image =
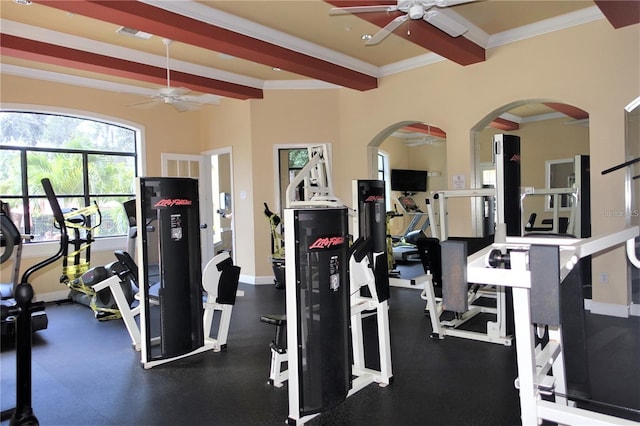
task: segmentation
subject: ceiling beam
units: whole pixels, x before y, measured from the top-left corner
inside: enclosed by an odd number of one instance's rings
[[[576,120],[581,120],[589,118],[589,113],[581,109],[567,104],[559,103],[546,102],[543,104]]]
[[[207,23],[137,1],[127,0],[112,1],[74,0],[33,0],[38,3],[65,11],[132,28],[162,37],[266,65],[334,84],[362,91],[377,88],[377,78],[323,60]]]
[[[7,56],[93,72],[106,74],[156,84],[163,87],[167,84],[166,75],[166,69],[149,65],[70,48],[5,34],[0,34],[0,55]],[[193,91],[218,95],[242,100],[263,97],[262,89],[246,86],[177,71],[171,71],[171,81],[176,87],[183,86]]]
[[[508,131],[512,131],[519,130],[519,123],[502,118],[498,117],[489,123],[489,127],[495,128],[501,130]]]
[[[640,2],[636,0],[595,0],[595,3],[611,24],[616,29],[631,25],[640,23]]]
[[[425,22],[415,22],[410,20],[394,31],[395,35],[414,43],[445,58],[464,66],[486,61],[485,49],[462,36],[453,37]],[[403,12],[376,13],[362,13],[355,15],[382,28],[397,16],[402,16]],[[384,0],[380,1],[352,0],[324,0],[336,7],[382,5],[394,4],[394,1]],[[406,30],[409,23],[410,33]]]
[[[422,133],[438,137],[445,138],[446,140],[446,133],[441,129],[437,127],[421,123],[415,123],[404,127],[403,130]]]

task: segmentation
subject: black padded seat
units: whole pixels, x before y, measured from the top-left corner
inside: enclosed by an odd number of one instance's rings
[[[262,315],[260,319],[261,321],[262,322],[270,324],[277,326],[282,326],[286,325],[286,315]]]
[[[270,347],[279,353],[286,353],[287,348],[286,341],[286,328],[287,315],[282,315],[268,314],[260,316],[260,321],[269,324],[274,325],[276,329],[273,341],[271,342]]]

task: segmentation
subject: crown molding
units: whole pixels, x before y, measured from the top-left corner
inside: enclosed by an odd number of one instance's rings
[[[89,88],[119,93],[123,93],[142,96],[151,98],[157,95],[157,90],[119,83],[84,77],[74,76],[66,74],[49,71],[39,70],[31,68],[13,65],[2,65],[2,73],[4,74],[52,82]],[[197,101],[200,99],[202,103],[219,105],[223,97],[211,94],[204,94],[197,96],[190,96]]]
[[[418,56],[394,63],[380,67],[379,72],[380,77],[384,77],[429,65],[446,60],[445,58],[437,54],[431,52],[426,54]]]
[[[499,33],[490,36],[488,42],[485,47],[488,49],[497,47],[514,42],[569,28],[605,18],[605,17],[597,6],[587,8],[534,23]]]
[[[143,96],[152,96],[156,94],[157,90],[130,85],[77,76],[55,72],[7,64],[2,64],[2,74],[12,75],[21,77],[47,81],[84,87],[121,93],[125,93]]]

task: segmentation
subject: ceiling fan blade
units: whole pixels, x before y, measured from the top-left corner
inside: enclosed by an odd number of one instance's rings
[[[450,17],[446,15],[435,10],[431,10],[426,12],[423,18],[425,21],[453,37],[457,37],[468,31],[467,27]]]
[[[364,44],[368,46],[379,44],[382,41],[388,36],[397,28],[402,24],[409,19],[408,15],[404,15],[397,17],[390,22],[383,28],[379,31],[370,39]]]
[[[192,104],[196,104],[203,105],[201,104],[220,105],[220,97],[212,94],[204,94],[197,96],[181,96],[181,100]]]
[[[190,92],[190,90],[186,88],[182,87],[162,87],[164,88],[160,88],[158,92],[158,96],[163,97],[168,97],[166,96],[172,97],[183,96]]]
[[[170,105],[174,107],[177,111],[181,112],[185,112],[190,110],[197,109],[197,105],[196,107],[192,107],[185,102],[179,101],[172,101],[174,102],[170,102]]]
[[[359,13],[382,12],[389,12],[397,10],[397,5],[381,5],[377,6],[357,6],[337,8],[333,8],[329,10],[329,15],[335,16],[336,15],[355,14]]]
[[[434,4],[438,7],[445,7],[456,6],[456,5],[468,3],[478,1],[476,0],[436,0]]]
[[[158,99],[150,99],[152,100],[148,100],[131,104],[127,105],[128,107],[141,108],[145,109],[146,108],[151,108],[157,104],[158,104],[160,100]]]

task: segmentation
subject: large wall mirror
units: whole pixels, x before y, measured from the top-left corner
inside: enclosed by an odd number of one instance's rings
[[[368,146],[376,150],[377,161],[372,162],[378,168],[369,175],[385,180],[387,191],[387,207],[389,218],[389,232],[394,238],[394,256],[399,279],[408,280],[425,273],[415,249],[411,250],[410,243],[406,249],[400,246],[405,243],[404,237],[411,233],[422,233],[426,236],[433,236],[431,221],[437,222],[437,217],[429,219],[427,201],[431,192],[446,189],[447,185],[446,156],[446,132],[433,123],[405,121],[389,127],[378,134]]]
[[[640,96],[626,108],[626,159],[629,161],[640,157]],[[626,208],[629,225],[640,225],[640,162],[632,165],[627,172],[627,185]],[[640,270],[629,264],[629,290],[631,293],[632,306],[640,306]],[[640,257],[640,237],[636,239],[636,255]],[[640,311],[634,314],[640,315]]]
[[[573,212],[577,215],[575,228],[567,230],[574,235],[588,234],[587,223],[580,223],[580,214],[571,211],[579,209],[576,204],[577,189],[588,189],[588,176],[581,176],[581,166],[583,174],[588,170],[589,140],[588,113],[575,106],[553,102],[531,101],[522,101],[507,106],[486,117],[476,129],[474,143],[476,187],[491,186],[495,183],[495,166],[492,143],[494,135],[502,133],[520,137],[521,188],[529,193],[523,198],[522,207],[523,233],[525,228],[551,232],[568,231],[562,226],[568,224]],[[479,205],[474,210],[474,236],[483,236],[483,206]],[[560,192],[565,189],[563,194],[547,195],[552,192]],[[582,183],[581,177],[587,180]],[[588,193],[584,198],[588,201]]]

